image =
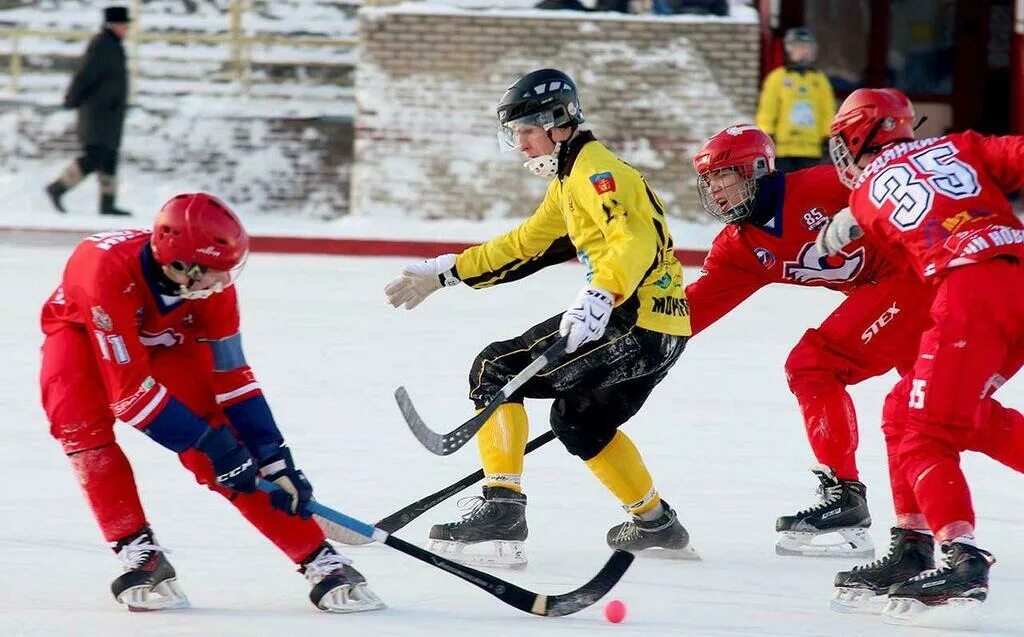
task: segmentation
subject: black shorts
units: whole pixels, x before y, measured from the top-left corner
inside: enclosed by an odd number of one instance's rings
[[[524,398],[554,398],[550,418],[552,429],[570,452],[586,460],[596,455],[613,437],[617,428],[637,413],[653,389],[667,374],[685,348],[687,337],[670,335],[639,328],[635,324],[635,315],[625,312],[613,312],[604,336],[597,342],[585,344],[572,354],[560,356],[525,384],[511,397],[510,402],[522,402]],[[490,344],[477,356],[470,373],[470,397],[480,409],[510,380],[557,339],[561,314],[537,324],[516,338]]]

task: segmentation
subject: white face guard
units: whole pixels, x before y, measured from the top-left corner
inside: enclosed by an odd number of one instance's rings
[[[549,133],[554,126],[552,112],[541,112],[526,116],[499,126],[498,135],[499,144],[504,151],[521,149],[520,131],[527,129],[541,129]],[[539,177],[546,178],[554,177],[557,173],[560,143],[554,143],[554,148],[550,154],[533,157],[524,162],[523,166],[533,174]]]
[[[179,283],[178,297],[188,300],[198,300],[208,298],[214,294],[221,292],[234,284],[244,267],[248,254],[246,254],[235,267],[228,271],[209,269],[198,264],[186,264],[180,261],[175,261],[167,266],[169,270],[180,277],[187,277],[188,283]]]
[[[740,223],[752,215],[757,188],[757,178],[749,171],[734,166],[711,171],[697,175],[699,200],[706,212],[718,220],[728,224]],[[723,182],[731,182],[724,186],[719,185]]]
[[[846,144],[841,135],[835,135],[829,138],[829,151],[831,159],[836,168],[841,183],[852,190],[862,171],[855,160],[852,153]]]

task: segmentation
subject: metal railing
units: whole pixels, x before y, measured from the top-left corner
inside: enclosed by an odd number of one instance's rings
[[[231,0],[228,11],[228,24],[226,33],[149,32],[141,30],[139,26],[142,21],[141,0],[132,0],[132,13],[135,19],[131,24],[125,43],[129,49],[129,76],[133,94],[137,89],[141,71],[139,49],[140,43],[195,44],[228,45],[228,57],[205,58],[190,56],[186,58],[148,58],[193,62],[227,62],[230,78],[237,82],[243,95],[247,95],[252,84],[252,48],[258,46],[281,45],[292,47],[330,48],[355,47],[358,41],[356,37],[298,37],[275,35],[249,35],[244,30],[244,15],[249,6],[249,0]],[[68,41],[87,41],[96,34],[96,30],[72,30],[9,28],[0,27],[0,40],[8,40],[11,44],[8,66],[9,89],[13,94],[21,91],[20,81],[24,71],[21,41],[26,38],[40,38]],[[288,65],[318,65],[316,62],[303,61],[273,60],[263,64]],[[48,54],[52,57],[78,58],[78,55]]]

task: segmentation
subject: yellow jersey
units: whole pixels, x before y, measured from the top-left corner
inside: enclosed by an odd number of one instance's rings
[[[774,139],[779,157],[799,157],[818,158],[822,156],[822,144],[829,136],[831,121],[836,112],[834,92],[827,76],[820,71],[813,69],[797,69],[783,66],[775,69],[766,76],[762,88],[756,116],[756,125]]]
[[[689,306],[686,298],[681,266],[676,258],[662,203],[639,171],[617,157],[587,131],[581,131],[567,143],[560,166],[559,175],[551,181],[543,201],[530,217],[514,229],[485,243],[469,248],[458,255],[455,270],[461,280],[476,289],[520,279],[550,264],[566,261],[574,253],[586,269],[586,279],[590,284],[614,294],[617,311],[629,312],[638,327],[661,333],[685,336],[691,335]]]

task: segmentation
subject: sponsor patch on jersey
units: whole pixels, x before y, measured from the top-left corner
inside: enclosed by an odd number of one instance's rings
[[[99,329],[105,331],[112,331],[113,327],[112,320],[101,306],[93,306],[91,309],[92,317],[94,325]]]
[[[754,254],[765,269],[770,269],[776,262],[776,257],[768,250],[762,247],[758,247],[754,249]]]
[[[616,192],[616,187],[614,178],[611,172],[605,172],[592,175],[589,178],[598,195],[610,192]]]
[[[667,290],[672,282],[672,276],[666,272],[656,281],[654,283],[655,286],[663,290]]]

